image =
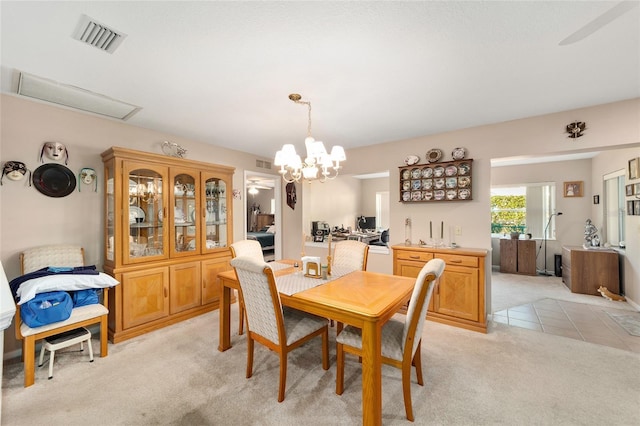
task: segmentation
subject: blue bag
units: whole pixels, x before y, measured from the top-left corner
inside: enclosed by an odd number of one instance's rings
[[[65,291],[55,291],[53,292],[39,293],[32,299],[22,305],[20,310],[22,321],[30,327],[33,328],[56,322],[63,321],[69,318],[73,307],[73,303],[69,294]]]
[[[83,290],[79,290],[71,292],[71,295],[74,309],[76,307],[99,303],[98,293],[96,289],[85,289]]]

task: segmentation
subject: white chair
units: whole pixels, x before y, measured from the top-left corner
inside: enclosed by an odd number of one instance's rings
[[[102,304],[95,304],[77,307],[73,309],[70,317],[66,320],[34,328],[22,323],[19,310],[21,306],[17,306],[16,323],[15,331],[17,340],[23,340],[22,349],[22,356],[24,363],[24,388],[33,385],[35,381],[35,341],[74,329],[100,323],[100,357],[106,357],[108,353],[108,338],[107,334],[108,318],[108,289],[104,287]],[[70,245],[54,245],[38,247],[26,250],[20,254],[21,268],[21,273],[25,274],[49,266],[62,266],[75,267],[84,265],[84,252],[82,247]]]
[[[255,240],[241,240],[231,244],[230,248],[231,250],[232,258],[243,256],[248,256],[260,261],[264,262],[264,255],[260,243]],[[244,305],[241,299],[241,295],[239,295],[239,319],[238,334],[242,335],[244,331],[244,322],[245,312]]]
[[[365,271],[367,266],[369,246],[363,242],[352,240],[345,240],[336,243],[332,259],[332,274],[334,270],[341,275],[358,270]]]
[[[282,307],[273,272],[267,263],[259,261],[251,257],[236,257],[230,261],[235,270],[239,281],[246,312],[247,326],[247,361],[246,378],[252,377],[254,344],[255,341],[278,353],[280,358],[280,370],[278,402],[282,402],[285,396],[287,365],[287,357],[288,353],[316,336],[322,336],[322,366],[324,370],[329,370],[328,331],[327,319],[322,318],[293,309]]]
[[[404,323],[393,318],[383,325],[381,342],[382,362],[402,370],[403,393],[407,420],[413,421],[410,386],[411,365],[415,366],[418,384],[423,386],[423,380],[421,362],[421,337],[429,303],[436,280],[440,277],[445,267],[445,262],[440,259],[432,259],[422,268],[417,278]],[[337,363],[336,394],[341,395],[344,389],[344,351],[362,357],[362,345],[361,330],[348,325],[336,338],[337,345]]]

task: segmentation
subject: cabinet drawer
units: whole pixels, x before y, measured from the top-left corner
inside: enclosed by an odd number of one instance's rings
[[[416,261],[428,262],[430,260],[434,257],[433,253],[427,252],[411,251],[407,251],[399,250],[396,255],[397,259]]]
[[[444,260],[447,265],[452,265],[470,267],[478,267],[478,258],[471,256],[455,255],[443,254],[437,253],[435,257]]]

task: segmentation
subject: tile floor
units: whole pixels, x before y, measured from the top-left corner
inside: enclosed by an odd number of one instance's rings
[[[553,299],[545,298],[534,302],[513,307],[493,313],[493,321],[500,323],[584,341],[630,351],[640,353],[640,337],[631,335],[614,321],[606,312],[628,312],[600,306]]]

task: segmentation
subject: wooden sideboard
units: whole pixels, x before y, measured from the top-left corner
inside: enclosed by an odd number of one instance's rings
[[[535,241],[531,240],[507,239],[500,239],[500,272],[505,273],[514,273],[532,275],[536,275],[536,250]]]
[[[444,272],[434,290],[428,309],[427,319],[438,322],[480,332],[487,333],[486,306],[486,287],[485,272],[486,250],[458,248],[454,249],[424,247],[416,245],[398,245],[392,247],[394,255],[393,260],[393,274],[409,277],[417,277],[424,264],[434,258],[439,258],[444,260],[446,264]]]
[[[577,246],[564,246],[562,252],[562,280],[567,287],[574,293],[578,293],[596,295],[600,295],[596,290],[601,286],[605,287],[610,291],[619,295],[619,257],[618,252],[614,250],[598,249],[587,249]]]

